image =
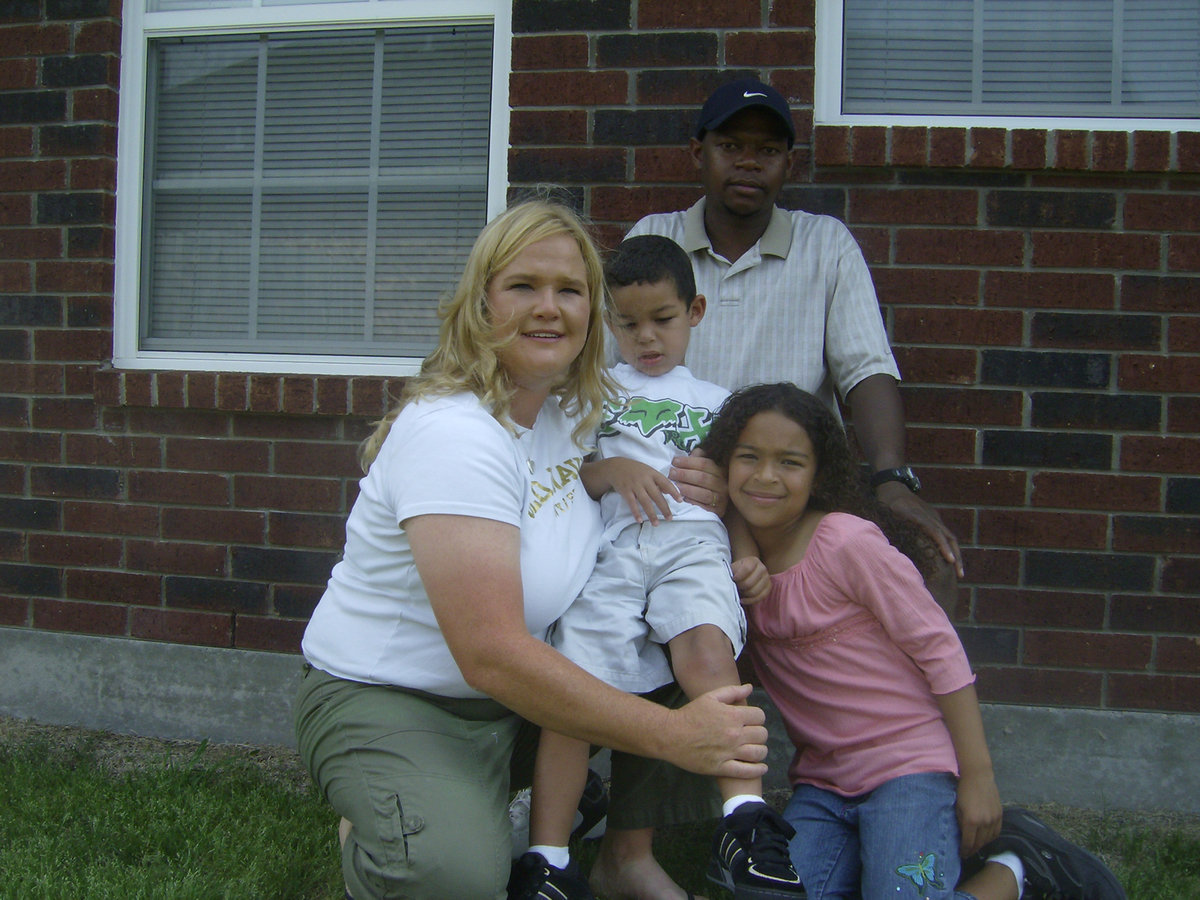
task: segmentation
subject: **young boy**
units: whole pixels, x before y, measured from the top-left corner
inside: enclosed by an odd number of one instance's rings
[[[665,237],[649,235],[625,241],[605,268],[611,297],[607,321],[624,362],[611,371],[623,389],[618,403],[609,407],[597,436],[597,450],[579,473],[588,494],[600,500],[606,532],[594,571],[585,588],[552,631],[551,642],[576,663],[612,685],[671,704],[681,688],[690,699],[723,685],[741,684],[735,660],[745,641],[745,622],[731,568],[728,538],[716,512],[687,502],[666,475],[674,457],[691,452],[703,438],[728,391],[694,377],[683,365],[691,331],[705,315],[705,297],[697,295],[690,262],[680,246]],[[587,743],[543,730],[535,767],[530,822],[530,850],[517,862],[508,897],[590,898],[592,894],[571,863],[567,846],[586,773],[589,748]],[[761,779],[717,778],[725,815],[716,835],[709,877],[743,899],[801,897],[804,892],[786,851],[792,828],[762,800]],[[707,799],[669,791],[670,781],[648,776],[640,759],[614,754],[610,832],[625,785],[636,782],[637,804],[672,807],[681,822],[703,813]],[[649,856],[652,868],[639,885],[648,893],[679,892]],[[739,583],[751,583],[761,564],[755,560],[744,563],[749,571]],[[606,892],[616,888],[594,869],[592,883]]]

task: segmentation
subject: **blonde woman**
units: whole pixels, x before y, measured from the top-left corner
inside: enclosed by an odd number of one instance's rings
[[[486,226],[469,255],[459,286],[444,309],[439,345],[361,451],[366,473],[347,523],[346,547],[304,635],[305,673],[294,710],[299,748],[313,776],[341,819],[342,862],[348,896],[479,900],[504,897],[510,862],[508,800],[510,755],[521,719],[600,745],[671,762],[699,774],[758,778],[766,769],[762,711],[742,705],[747,687],[717,690],[679,709],[666,708],[609,687],[566,660],[542,641],[547,628],[571,602],[592,570],[600,535],[600,513],[579,482],[578,471],[610,386],[602,373],[603,268],[585,228],[571,211],[554,203],[531,201],[510,208]]]

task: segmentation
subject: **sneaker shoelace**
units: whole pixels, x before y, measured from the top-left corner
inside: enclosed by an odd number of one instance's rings
[[[774,874],[791,873],[791,864],[788,846],[788,837],[783,833],[773,828],[764,828],[756,824],[751,833],[749,844],[751,863],[755,869],[766,874]]]

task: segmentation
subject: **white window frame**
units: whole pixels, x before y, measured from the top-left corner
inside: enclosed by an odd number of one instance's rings
[[[1158,131],[1181,132],[1200,131],[1200,119],[985,115],[883,114],[845,114],[841,110],[843,56],[843,0],[817,0],[815,15],[815,76],[814,121],[816,125],[864,125],[1026,128],[1065,130],[1072,129],[1096,131]]]
[[[420,358],[162,351],[139,349],[141,235],[148,53],[151,39],[175,36],[197,36],[332,29],[350,26],[385,27],[398,24],[491,23],[494,29],[487,193],[487,218],[503,210],[506,201],[509,124],[508,84],[511,65],[511,3],[506,0],[365,0],[264,7],[164,13],[146,12],[146,0],[124,0],[118,143],[114,291],[114,331],[113,364],[116,368],[135,369],[328,375],[405,376],[418,372]]]

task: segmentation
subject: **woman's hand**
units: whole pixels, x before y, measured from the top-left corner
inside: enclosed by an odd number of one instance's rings
[[[964,774],[959,780],[957,791],[956,810],[961,836],[960,854],[965,857],[973,854],[999,836],[1002,816],[1002,806],[993,774],[990,769],[985,772]]]
[[[693,504],[712,511],[719,516],[724,516],[728,498],[728,488],[724,473],[716,463],[704,456],[701,451],[697,450],[690,455],[674,457],[670,477],[677,485],[684,499]]]
[[[675,736],[669,761],[684,769],[701,774],[743,779],[762,778],[767,772],[765,761],[767,756],[765,718],[763,710],[744,704],[751,692],[751,684],[725,686],[704,694],[680,708],[668,711]]]

